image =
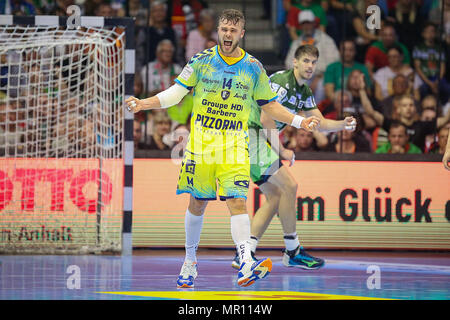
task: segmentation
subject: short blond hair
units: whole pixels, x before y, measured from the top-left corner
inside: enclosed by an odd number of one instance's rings
[[[222,11],[223,12],[219,15],[218,20],[219,22],[223,21],[226,22],[230,21],[235,25],[242,21],[242,23],[243,28],[245,25],[245,19],[244,15],[241,11],[234,9],[226,9]]]

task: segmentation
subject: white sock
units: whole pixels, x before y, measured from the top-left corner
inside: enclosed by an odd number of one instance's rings
[[[249,241],[250,243],[250,248],[253,253],[257,252],[256,251],[257,245],[258,245],[258,241],[259,241],[257,237],[253,236],[251,236]]]
[[[185,217],[185,237],[186,241],[185,244],[186,256],[186,260],[189,260],[195,262],[197,261],[196,257],[196,253],[200,239],[203,221],[203,215],[199,216],[194,215],[187,209]]]
[[[250,220],[247,213],[244,214],[234,215],[231,216],[231,232],[233,240],[236,245],[237,251],[239,255],[241,263],[245,261],[252,261],[250,246]]]
[[[300,244],[299,243],[298,237],[296,232],[289,234],[284,234],[284,240],[286,248],[289,251],[295,250]]]

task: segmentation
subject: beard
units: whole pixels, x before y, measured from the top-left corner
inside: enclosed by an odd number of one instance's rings
[[[230,53],[234,52],[234,51],[238,46],[239,45],[239,41],[228,40],[220,39],[219,44],[219,46],[222,52],[225,53]],[[229,49],[225,49],[230,47],[225,47],[224,42],[227,41],[231,41],[232,43],[231,48]],[[227,51],[228,50],[230,51]]]

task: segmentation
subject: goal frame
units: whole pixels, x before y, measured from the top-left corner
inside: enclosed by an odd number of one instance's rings
[[[124,107],[123,142],[122,154],[124,179],[123,182],[123,205],[122,228],[122,255],[132,255],[132,227],[133,205],[133,169],[134,149],[133,128],[134,114]],[[120,27],[124,29],[125,37],[125,77],[124,82],[125,100],[134,94],[135,54],[135,39],[134,35],[135,19],[130,17],[122,18],[112,18],[93,16],[80,16],[80,27]],[[56,16],[46,15],[24,16],[0,15],[0,25],[23,25],[35,27],[42,26],[67,27],[68,16]]]

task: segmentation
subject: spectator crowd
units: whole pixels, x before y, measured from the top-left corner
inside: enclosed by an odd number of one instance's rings
[[[322,151],[345,153],[444,153],[450,126],[450,71],[448,58],[450,53],[450,0],[278,0],[281,9],[278,31],[280,44],[278,50],[280,63],[287,69],[293,67],[293,54],[300,44],[314,44],[320,53],[314,77],[308,82],[318,106],[326,119],[341,119],[349,115],[355,116],[359,122],[356,131],[326,134],[288,127],[279,135],[283,145],[297,152]],[[217,45],[216,15],[209,1],[195,0],[110,0],[55,0],[5,0],[0,6],[0,14],[30,15],[41,14],[66,15],[67,6],[77,3],[82,9],[82,14],[110,17],[135,17],[136,67],[134,89],[136,97],[142,98],[154,95],[169,87],[193,54]],[[142,112],[135,115],[134,126],[135,148],[145,150],[170,150],[183,141],[180,137],[189,132],[193,96],[189,93],[179,104],[164,110]],[[0,136],[9,129],[2,123],[8,115],[2,89],[5,84],[0,82]],[[380,17],[379,28],[367,28],[367,21],[374,12],[366,10],[371,5],[378,5]],[[265,14],[261,19],[269,19],[270,1],[261,1]],[[7,139],[19,139],[14,133]],[[5,74],[9,71],[2,69],[0,77]],[[20,126],[13,131],[21,131]]]

